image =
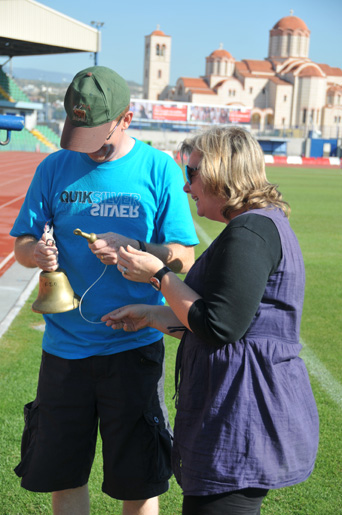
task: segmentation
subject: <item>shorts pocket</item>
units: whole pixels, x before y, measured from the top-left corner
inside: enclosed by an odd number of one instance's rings
[[[38,426],[38,407],[34,400],[24,406],[24,418],[25,424],[21,442],[21,461],[18,466],[14,470],[19,477],[23,477],[27,470],[29,465],[30,458],[33,452]]]
[[[154,367],[159,366],[163,364],[164,356],[164,346],[163,339],[152,344],[134,349],[134,352],[137,354],[139,363],[143,366],[148,367]]]
[[[172,474],[171,463],[171,457],[172,437],[168,430],[161,421],[163,417],[151,411],[150,411],[144,413],[145,426],[144,443],[144,451],[145,467],[148,481],[157,482],[165,481],[170,478]]]

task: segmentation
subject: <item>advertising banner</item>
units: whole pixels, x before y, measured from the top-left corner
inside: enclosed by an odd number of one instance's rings
[[[229,113],[229,122],[236,123],[250,123],[251,119],[251,112],[250,110],[242,111],[234,110],[230,110]]]
[[[157,104],[153,106],[153,120],[177,121],[187,121],[188,110],[187,105],[181,106],[173,105]]]
[[[251,119],[251,110],[248,108],[242,108],[230,106],[221,106],[199,105],[187,103],[162,101],[151,101],[136,99],[132,99],[130,107],[134,114],[134,121],[165,122],[169,124],[179,122],[183,123],[208,124],[250,123]]]
[[[156,102],[151,101],[151,102],[142,100],[138,101],[132,100],[130,107],[134,114],[134,118],[156,121],[164,121],[177,122],[179,121],[188,122],[188,104],[179,104]]]
[[[132,100],[130,106],[130,108],[133,112],[133,116],[136,120],[137,118],[141,119],[147,119],[151,120],[152,118],[152,103],[144,100],[140,101]]]
[[[190,107],[190,116],[189,120],[193,121],[216,124],[224,124],[228,122],[229,108],[221,107],[207,106],[191,104]]]

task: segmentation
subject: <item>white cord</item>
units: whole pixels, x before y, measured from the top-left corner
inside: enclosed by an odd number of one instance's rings
[[[81,307],[83,300],[85,296],[92,287],[101,279],[105,272],[107,268],[107,265],[105,265],[105,267],[103,271],[96,281],[88,288],[82,296],[80,300],[79,307],[79,312],[82,318],[87,322],[93,324],[101,324],[106,323],[101,321],[96,322],[89,320],[82,314],[82,310]]]

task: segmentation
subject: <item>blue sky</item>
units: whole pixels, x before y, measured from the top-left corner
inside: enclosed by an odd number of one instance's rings
[[[223,47],[231,53],[236,60],[247,59],[263,59],[267,56],[269,32],[279,19],[290,14],[290,10],[305,22],[311,32],[309,56],[314,62],[323,63],[342,68],[342,0],[292,0],[288,3],[271,0],[213,0],[206,2],[187,0],[160,1],[150,0],[145,1],[139,0],[41,0],[41,3],[88,25],[92,20],[104,22],[102,29],[102,49],[98,57],[98,64],[113,68],[125,78],[142,84],[143,76],[144,36],[150,34],[159,25],[166,35],[172,36],[171,64],[171,84],[173,85],[179,76],[198,77],[205,73],[205,58],[223,43]],[[94,59],[90,54],[72,54],[66,55],[13,58],[13,71],[15,75],[15,67],[65,72],[72,75],[82,69],[93,65]]]

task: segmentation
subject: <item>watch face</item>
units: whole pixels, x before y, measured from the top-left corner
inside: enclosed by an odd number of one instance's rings
[[[155,290],[160,291],[161,286],[160,281],[159,279],[153,276],[153,277],[150,278],[150,283],[153,287]]]

